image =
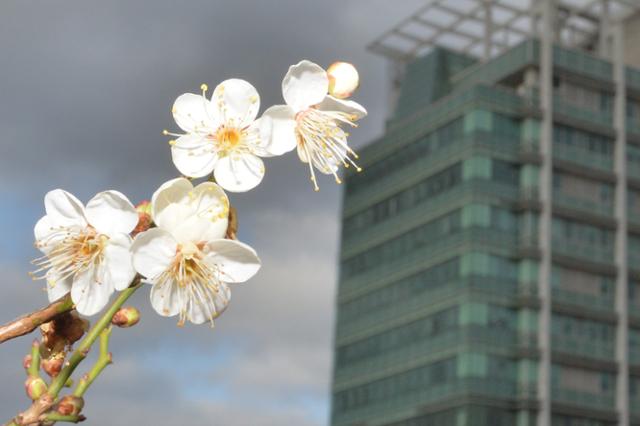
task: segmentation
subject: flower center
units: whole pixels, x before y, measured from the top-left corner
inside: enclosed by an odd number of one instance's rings
[[[197,245],[192,242],[188,242],[179,246],[178,250],[184,258],[190,260],[195,258],[200,254],[200,250]]]
[[[62,280],[78,273],[93,265],[101,259],[105,247],[108,241],[108,237],[102,234],[98,234],[95,229],[90,226],[81,231],[73,230],[66,228],[59,228],[49,235],[47,239],[38,241],[35,245],[40,248],[53,247],[46,255],[32,262],[39,268],[31,274],[34,279],[44,279],[47,275],[36,275],[50,268],[55,274],[57,280]],[[50,280],[51,286],[56,283]]]
[[[180,287],[186,287],[197,282],[207,282],[214,280],[214,270],[208,266],[204,259],[202,251],[204,244],[200,243],[196,244],[192,242],[188,242],[178,245],[173,263],[171,265],[168,272]]]
[[[242,131],[236,128],[223,125],[219,127],[214,136],[215,142],[220,150],[226,152],[230,151],[237,147],[242,141]]]
[[[155,278],[155,286],[177,285],[182,305],[179,314],[179,325],[183,325],[194,307],[210,306],[219,296],[221,284],[219,271],[216,265],[212,265],[206,258],[203,252],[205,243],[186,242],[178,245],[174,259],[167,269]],[[212,324],[217,314],[214,307],[206,310]]]

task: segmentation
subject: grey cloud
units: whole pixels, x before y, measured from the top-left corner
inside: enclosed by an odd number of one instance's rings
[[[381,132],[386,108],[386,70],[383,61],[365,52],[365,44],[421,4],[424,0],[301,1],[297,0],[227,1],[114,0],[109,2],[70,0],[48,2],[11,0],[0,5],[0,57],[4,58],[0,79],[0,193],[3,197],[0,235],[16,237],[11,262],[0,259],[0,323],[46,302],[41,283],[32,283],[27,277],[29,253],[36,255],[31,242],[33,222],[43,213],[42,198],[46,191],[60,186],[86,200],[101,189],[118,188],[135,201],[147,197],[165,180],[175,175],[162,128],[175,128],[169,109],[177,95],[236,76],[251,81],[260,91],[263,110],[271,104],[281,103],[280,82],[288,66],[305,57],[324,65],[340,59],[356,63],[363,83],[355,98],[368,108],[370,115],[352,135],[352,143],[358,147]],[[87,413],[90,425],[149,424],[166,425],[174,424],[223,425],[318,425],[327,421],[340,191],[331,178],[322,179],[318,195],[311,190],[306,169],[294,155],[267,160],[267,175],[260,186],[249,194],[230,194],[240,213],[240,237],[257,248],[265,266],[254,280],[234,287],[232,304],[213,330],[203,327],[175,328],[175,319],[160,318],[149,309],[147,288],[131,301],[144,311],[140,326],[114,332],[113,349],[116,361],[88,394]],[[27,403],[22,386],[21,360],[30,342],[29,336],[0,346],[0,412],[8,417]],[[190,362],[202,370],[198,386],[222,389],[223,397],[190,394],[174,365]],[[140,358],[156,359],[151,369]]]

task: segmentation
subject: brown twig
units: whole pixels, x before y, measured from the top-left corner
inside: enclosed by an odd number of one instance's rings
[[[238,223],[237,210],[232,206],[230,206],[229,211],[228,222],[228,226],[225,238],[235,240],[237,239]]]
[[[51,321],[57,316],[73,309],[73,304],[69,293],[66,296],[52,303],[46,307],[18,318],[4,325],[0,326],[0,343],[27,334],[31,332],[44,323]]]

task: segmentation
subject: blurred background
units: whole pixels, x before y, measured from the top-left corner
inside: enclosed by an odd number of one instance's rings
[[[282,103],[281,82],[289,66],[307,58],[325,67],[338,59],[354,63],[360,71],[362,86],[354,98],[366,106],[370,115],[352,134],[351,141],[357,147],[382,132],[388,86],[384,59],[366,52],[366,45],[384,29],[420,5],[422,1],[391,2],[384,0],[302,2],[297,0],[251,1],[45,1],[4,1],[0,7],[0,128],[0,192],[2,199],[0,213],[0,323],[46,303],[43,282],[32,282],[27,275],[37,251],[33,247],[33,224],[44,214],[43,195],[58,186],[72,192],[85,202],[98,191],[117,188],[135,202],[148,198],[160,184],[176,175],[163,129],[178,130],[169,111],[176,96],[186,92],[198,93],[201,82],[211,86],[234,76],[250,81],[260,92],[262,108]],[[176,328],[176,318],[162,318],[149,309],[147,292],[140,292],[133,302],[144,311],[140,326],[113,334],[114,364],[90,393],[86,413],[92,425],[154,424],[231,425],[316,425],[327,424],[339,221],[340,189],[329,176],[320,182],[320,193],[313,192],[306,167],[293,154],[268,161],[265,181],[250,193],[229,195],[239,212],[240,239],[255,247],[265,264],[257,278],[233,289],[233,303],[212,331],[208,326]],[[7,418],[26,405],[21,360],[32,338],[27,337],[2,345],[0,352],[0,412]]]
[[[176,175],[162,129],[176,129],[169,110],[176,96],[235,76],[252,82],[261,94],[262,109],[282,102],[280,84],[288,66],[306,58],[325,66],[339,60],[354,63],[362,81],[354,98],[370,111],[349,139],[361,154],[362,174],[347,174],[345,188],[323,178],[320,193],[313,193],[306,168],[294,155],[268,160],[265,181],[250,193],[229,195],[239,212],[240,238],[256,248],[264,263],[259,276],[232,289],[234,302],[212,330],[205,326],[177,328],[175,319],[161,318],[149,309],[145,291],[133,300],[144,311],[141,325],[113,333],[114,363],[87,395],[86,415],[92,425],[156,424],[395,426],[640,426],[640,148],[640,3],[630,0],[389,0],[232,2],[108,1],[7,2],[0,6],[0,119],[3,131],[0,144],[0,277],[0,323],[46,303],[43,285],[26,277],[35,256],[32,227],[43,212],[42,198],[47,191],[61,186],[85,201],[103,189],[119,189],[136,202],[148,198],[160,184]],[[21,338],[0,347],[0,410],[7,418],[26,405],[21,364],[31,338]]]

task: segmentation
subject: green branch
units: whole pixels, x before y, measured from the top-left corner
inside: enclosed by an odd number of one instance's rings
[[[139,278],[135,278],[131,286],[121,292],[113,303],[84,338],[72,354],[69,360],[59,374],[52,382],[49,388],[48,394],[55,399],[79,364],[85,359],[92,345],[102,332],[110,323],[113,316],[118,310],[141,285]]]
[[[73,396],[82,397],[88,388],[106,367],[108,365],[112,362],[112,356],[108,349],[109,340],[112,329],[111,327],[106,327],[101,333],[99,339],[100,351],[98,360],[88,373],[87,373],[80,379],[76,388],[73,393]]]
[[[28,408],[6,424],[12,426],[38,425],[51,416],[59,420],[52,420],[47,423],[58,421],[68,421],[77,422],[83,420],[83,416],[68,416],[58,417],[59,414],[50,410],[55,404],[60,392],[69,382],[71,376],[77,367],[86,357],[92,345],[110,324],[114,315],[141,285],[141,278],[138,274],[134,279],[129,287],[120,293],[116,299],[81,341],[61,371],[52,381],[47,391]]]
[[[56,412],[49,412],[45,417],[46,422],[63,422],[78,423],[84,421],[86,418],[82,415],[63,415]]]
[[[34,340],[31,346],[31,359],[27,371],[28,376],[33,377],[40,377],[40,366],[41,362],[40,347],[38,340]]]

